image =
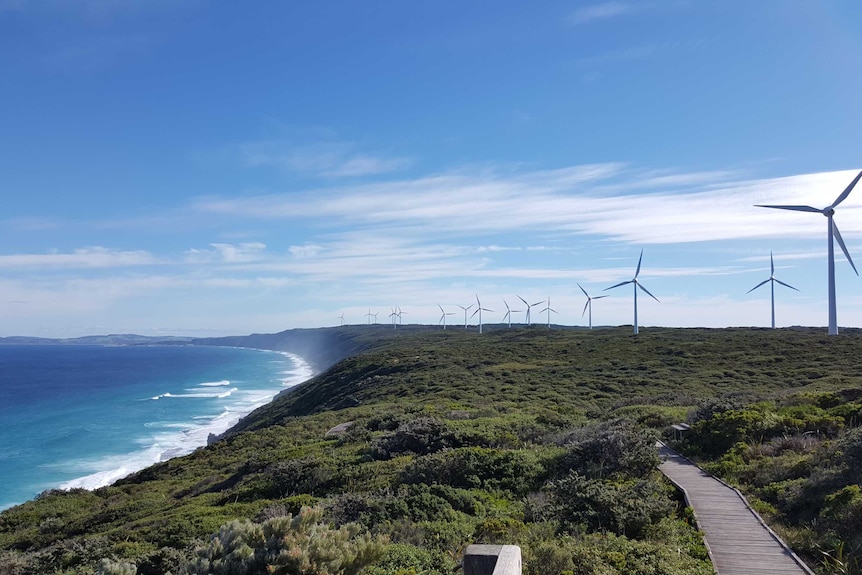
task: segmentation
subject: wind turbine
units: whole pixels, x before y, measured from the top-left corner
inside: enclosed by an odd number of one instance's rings
[[[467,311],[473,307],[473,303],[468,306],[462,306],[459,304],[455,304],[464,311],[464,327],[466,330],[467,326],[467,319],[468,321],[467,315]]]
[[[591,318],[592,302],[593,300],[608,297],[607,295],[603,295],[592,297],[588,294],[582,286],[578,282],[578,286],[587,298],[587,301],[585,305],[582,314],[582,318],[589,308],[589,329],[592,329],[592,316]]]
[[[550,297],[548,297],[547,301],[547,305],[545,309],[541,310],[541,312],[547,312],[547,326],[549,330],[550,328],[550,317],[552,312],[554,313],[558,313],[557,311],[552,308],[551,309]]]
[[[507,321],[508,322],[508,326],[510,329],[511,325],[511,314],[520,312],[522,310],[516,310],[510,309],[510,308],[507,303],[504,299],[504,304],[507,310],[506,314],[504,316],[503,321]]]
[[[376,314],[374,314],[372,313],[370,308],[369,307],[368,313],[364,315],[366,315],[368,319],[367,321],[369,326],[371,323],[371,318],[372,316],[376,318]]]
[[[378,322],[378,316],[380,312],[376,312],[372,314],[374,318],[374,324],[376,325]]]
[[[339,317],[340,322],[340,326],[343,326],[344,324],[344,314],[343,311]]]
[[[478,313],[479,317],[479,334],[483,333],[482,311],[493,312],[493,310],[482,307],[477,294],[476,293],[477,308],[471,316],[471,318]]]
[[[454,312],[445,312],[445,311],[438,303],[438,307],[439,307],[441,311],[441,315],[440,319],[437,323],[442,323],[444,331],[446,328],[446,317],[452,315],[454,315]],[[465,314],[466,316],[466,311]]]
[[[634,277],[630,280],[619,283],[604,290],[605,291],[631,283],[633,284],[634,302],[634,325],[633,332],[636,336],[638,333],[637,297],[637,291],[639,287],[642,290],[655,300],[660,303],[658,299],[643,286],[642,286],[637,279],[640,271],[643,252],[642,249]]]
[[[762,207],[807,212],[820,213],[826,217],[828,221],[827,229],[828,251],[828,296],[829,314],[828,335],[838,335],[835,279],[834,250],[833,237],[837,240],[853,270],[858,275],[857,271],[833,218],[837,206],[846,199],[862,176],[862,170],[832,204],[822,209],[801,205],[758,205],[754,207]]]
[[[746,293],[750,293],[768,282],[771,284],[771,308],[772,328],[775,329],[775,316],[774,293],[774,285],[776,282],[786,287],[799,291],[798,289],[786,283],[779,280],[774,277],[774,261],[772,252],[770,252],[771,274],[769,278],[758,284]]]
[[[539,305],[545,301],[538,302],[530,304],[520,296],[516,296],[525,304],[527,308],[526,310],[526,314],[525,318],[528,326],[531,325],[531,307]]]
[[[393,308],[392,307],[392,312],[388,315],[390,316],[393,327],[393,329],[397,329],[397,321],[398,315],[396,310],[397,306]]]
[[[396,315],[398,322],[399,325],[403,325],[402,316],[402,315],[408,313],[404,311],[396,304]]]

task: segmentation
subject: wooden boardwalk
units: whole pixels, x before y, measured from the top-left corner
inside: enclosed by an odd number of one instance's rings
[[[748,505],[745,499],[738,491],[703,471],[689,460],[663,445],[659,444],[660,455],[663,461],[659,469],[685,493],[687,504],[693,508],[699,529],[703,532],[715,570],[720,575],[813,575],[812,571],[797,557]]]

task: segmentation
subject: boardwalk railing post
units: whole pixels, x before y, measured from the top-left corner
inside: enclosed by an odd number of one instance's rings
[[[464,575],[521,575],[522,571],[521,548],[514,545],[488,545],[474,544],[469,546],[465,552],[463,564]]]

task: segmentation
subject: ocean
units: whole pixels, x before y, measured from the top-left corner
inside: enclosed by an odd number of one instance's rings
[[[0,345],[0,511],[30,499],[47,489],[81,487],[94,490],[151,464],[191,452],[206,443],[210,433],[221,434],[249,412],[271,400],[277,393],[312,376],[309,366],[301,358],[277,352],[225,347],[178,346]]]

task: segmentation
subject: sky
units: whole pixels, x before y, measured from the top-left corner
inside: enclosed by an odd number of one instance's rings
[[[643,251],[639,281],[660,301],[639,297],[639,324],[647,326],[769,326],[769,286],[745,293],[770,275],[770,250],[775,254],[775,277],[799,289],[776,288],[777,325],[827,325],[827,220],[817,214],[758,208],[757,204],[831,205],[861,169],[862,4],[855,0],[736,0],[343,2],[232,2],[193,0],[0,0],[0,336],[68,337],[113,333],[205,336],[270,332],[299,327],[367,323],[369,309],[385,324],[394,305],[403,310],[402,323],[438,324],[443,307],[449,324],[463,324],[462,307],[482,301],[484,323],[501,323],[508,304],[516,324],[526,321],[521,297],[534,304],[532,321],[546,322],[549,297],[553,324],[585,326],[583,287],[593,296],[595,325],[632,324],[632,286],[603,291],[632,277]],[[838,325],[862,327],[862,282],[836,246]],[[837,207],[835,219],[852,257],[862,267],[862,188]]]

